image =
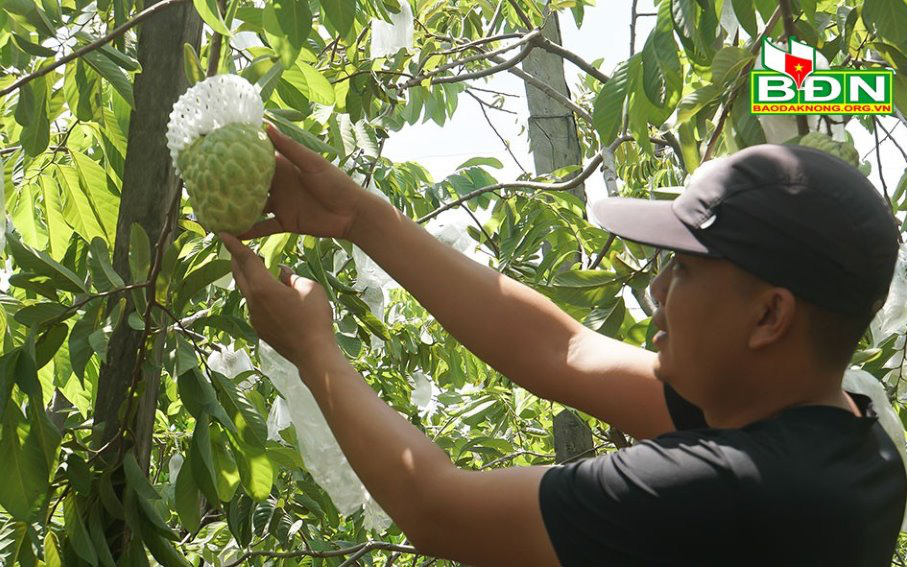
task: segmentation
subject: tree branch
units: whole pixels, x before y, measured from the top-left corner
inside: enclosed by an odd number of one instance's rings
[[[524,44],[533,42],[540,34],[540,30],[534,30],[524,35],[518,41],[490,52],[486,52],[449,62],[434,69],[427,73],[421,74],[397,87],[399,89],[403,89],[410,88],[419,84],[424,80],[432,77],[458,66],[464,65],[468,63],[490,58],[512,50]],[[515,60],[514,65],[519,63],[521,54],[524,58],[528,54],[529,50],[525,49],[512,60]],[[465,80],[463,75],[457,75],[453,77],[460,81]],[[478,72],[481,73],[496,68],[492,67]],[[440,79],[431,82],[436,83],[444,82]],[[492,72],[496,72],[502,69],[497,69]],[[477,75],[480,77],[486,75]]]
[[[221,55],[222,39],[222,34],[213,31],[213,37],[210,45],[209,46],[209,55],[208,66],[206,76],[209,77],[216,75],[218,70]],[[218,0],[217,3],[222,14],[226,12],[226,0]]]
[[[707,146],[706,152],[703,156],[702,162],[708,161],[711,157],[717,145],[718,139],[721,133],[733,103],[744,85],[747,84],[745,80],[738,80],[728,100],[724,106],[722,113]],[[781,6],[779,5],[767,23],[761,34],[757,37],[750,50],[751,54],[755,55],[758,51],[762,43],[763,38],[767,35],[777,22],[781,14]],[[740,77],[745,79],[750,70],[756,62],[754,58],[740,71]]]
[[[508,71],[535,87],[566,108],[572,111],[578,116],[582,118],[590,125],[593,123],[592,116],[586,111],[571,100],[554,89],[549,85],[532,75],[519,68],[511,67]]]
[[[517,4],[515,0],[509,0],[509,2],[513,8],[516,13],[518,17],[527,29],[531,29],[533,26],[531,21],[521,7]]]
[[[501,142],[516,164],[524,174],[528,173],[519,161],[513,152],[508,141],[504,139],[493,124],[484,108],[487,103],[483,101],[477,96],[467,90],[467,94],[468,94],[478,101],[480,109],[486,121]]]
[[[577,176],[554,183],[548,183],[528,181],[499,183],[474,190],[459,198],[438,208],[434,211],[416,220],[417,224],[426,222],[443,212],[484,193],[505,189],[531,189],[549,191],[564,191],[569,190],[581,184],[590,176],[603,161],[603,156],[606,152],[610,154],[622,143],[632,140],[633,136],[624,136],[617,139],[608,147],[603,147]]]
[[[581,69],[601,82],[606,83],[610,78],[578,55],[571,51],[545,37],[541,37],[538,42],[538,46],[569,61]]]
[[[486,58],[496,62],[498,64],[493,66],[479,71],[435,79],[432,80],[432,84],[455,83],[484,77],[506,70],[510,70],[526,58],[535,46],[531,41],[515,56],[509,60],[505,60],[499,57],[485,55],[479,58]]]
[[[172,6],[188,2],[191,0],[164,0],[144,10],[112,31],[107,35],[36,71],[21,78],[8,87],[0,90],[0,96],[4,96],[16,90],[32,80],[45,75],[57,68],[87,53],[96,49],[120,36],[133,27],[161,11]]]
[[[245,553],[236,560],[223,566],[226,567],[236,567],[247,562],[247,560],[258,557],[275,558],[293,558],[306,556],[320,558],[340,557],[352,554],[363,553],[376,550],[384,550],[412,554],[419,554],[415,547],[395,544],[381,541],[372,541],[356,545],[351,547],[328,551],[321,551],[301,550],[289,552],[255,551]]]

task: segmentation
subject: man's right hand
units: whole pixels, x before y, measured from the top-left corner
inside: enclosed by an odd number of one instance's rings
[[[264,212],[275,214],[273,218],[261,221],[240,236],[241,239],[249,239],[284,232],[291,232],[316,236],[348,239],[356,217],[358,202],[368,194],[344,172],[317,153],[312,151],[285,135],[268,122],[267,132],[276,150],[276,165],[268,199]]]

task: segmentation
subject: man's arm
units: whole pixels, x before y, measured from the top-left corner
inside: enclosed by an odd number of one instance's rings
[[[548,467],[524,467],[483,472],[465,471],[456,467],[444,452],[415,427],[379,398],[347,360],[335,343],[326,342],[308,349],[303,361],[295,361],[302,377],[311,390],[348,461],[371,494],[421,552],[474,565],[557,565],[557,560],[542,520],[538,495],[541,476]]]
[[[367,193],[358,201],[359,209],[349,237],[423,305],[453,337],[496,370],[540,397],[560,402],[599,418],[637,438],[647,438],[674,429],[665,406],[661,383],[651,373],[655,354],[593,332],[572,318],[546,297],[527,286],[474,261],[433,237],[423,228],[377,196]]]

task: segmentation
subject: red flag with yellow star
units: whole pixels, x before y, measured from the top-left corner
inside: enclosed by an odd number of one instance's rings
[[[785,67],[784,72],[793,78],[798,89],[800,89],[803,81],[806,77],[813,69],[813,62],[809,59],[800,58],[789,54],[785,54]]]

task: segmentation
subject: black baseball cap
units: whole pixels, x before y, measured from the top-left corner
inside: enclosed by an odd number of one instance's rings
[[[899,225],[878,190],[857,168],[823,151],[798,145],[761,144],[703,163],[690,177],[683,191],[675,200],[655,200],[609,197],[591,205],[592,217],[608,232],[638,243],[705,257],[723,258],[767,282],[785,288],[801,298],[832,311],[852,315],[872,315],[885,304],[899,249]]]

